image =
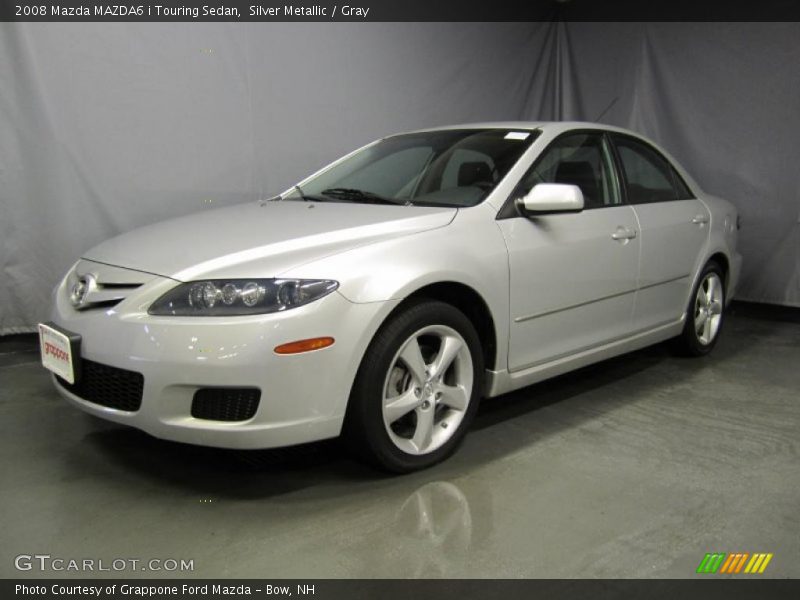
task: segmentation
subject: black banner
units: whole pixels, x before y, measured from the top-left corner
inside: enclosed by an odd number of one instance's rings
[[[496,598],[507,600],[528,600],[535,598],[558,600],[562,599],[599,600],[615,598],[623,599],[672,600],[678,598],[685,600],[794,599],[800,597],[800,580],[744,579],[697,579],[688,580],[351,580],[77,580],[3,580],[2,598],[33,598],[53,600],[74,600],[92,598],[105,600],[155,598],[159,600],[173,598],[183,600],[219,600],[233,598],[271,599],[288,597],[321,600],[401,600]]]
[[[86,21],[121,22],[142,21],[180,21],[275,22],[299,21],[326,22],[410,21],[415,22],[436,21],[440,22],[562,21],[800,21],[800,3],[793,0],[762,0],[758,2],[739,0],[720,1],[702,0],[518,0],[356,0],[352,3],[340,0],[297,1],[251,0],[138,0],[103,2],[96,0],[0,0],[0,21],[63,22]]]

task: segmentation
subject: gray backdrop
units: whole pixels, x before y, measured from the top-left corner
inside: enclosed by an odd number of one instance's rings
[[[50,291],[64,271],[85,250],[110,236],[164,218],[275,193],[342,153],[383,134],[431,125],[482,120],[576,118],[602,121],[632,127],[656,139],[680,159],[707,190],[735,201],[744,215],[742,246],[746,261],[741,296],[760,301],[800,305],[799,180],[794,139],[800,129],[800,26],[793,24],[379,24],[201,24],[22,24],[0,24],[0,269],[0,334],[27,331],[47,314]]]
[[[608,108],[601,121],[634,129],[658,141],[685,166],[705,190],[735,202],[742,216],[740,250],[745,259],[739,298],[763,302],[800,306],[800,23],[668,23],[646,24],[579,23],[555,26],[554,42],[548,45],[549,61],[558,77],[557,94],[544,116],[553,118],[594,120]],[[532,118],[542,115],[543,102],[534,96],[525,113]]]

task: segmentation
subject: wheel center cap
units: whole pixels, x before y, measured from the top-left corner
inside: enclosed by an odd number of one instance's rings
[[[431,383],[426,383],[423,388],[424,395],[429,396],[433,394],[433,387]]]

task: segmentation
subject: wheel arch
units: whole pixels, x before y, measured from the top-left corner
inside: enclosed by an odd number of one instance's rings
[[[421,299],[439,300],[453,306],[465,314],[475,327],[481,342],[485,369],[495,369],[498,356],[497,334],[495,321],[488,304],[481,294],[471,287],[463,283],[452,281],[441,281],[425,285],[406,295],[404,299],[390,314],[386,320],[403,309],[411,302]]]
[[[730,274],[731,264],[728,255],[723,249],[718,246],[713,246],[698,256],[698,261],[695,272],[691,275],[691,284],[688,289],[684,306],[688,306],[693,300],[693,294],[704,269],[709,262],[715,262],[721,268],[722,272],[726,306],[728,301],[730,282]],[[680,317],[683,320],[685,316]]]
[[[712,261],[716,262],[719,265],[723,272],[723,281],[727,289],[729,278],[730,266],[730,262],[727,256],[721,251],[718,251],[714,253],[707,259],[705,264]]]

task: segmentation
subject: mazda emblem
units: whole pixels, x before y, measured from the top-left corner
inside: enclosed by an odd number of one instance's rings
[[[95,284],[95,279],[91,274],[87,274],[80,277],[78,281],[72,286],[70,293],[70,301],[74,308],[81,308],[85,302],[88,294]]]

